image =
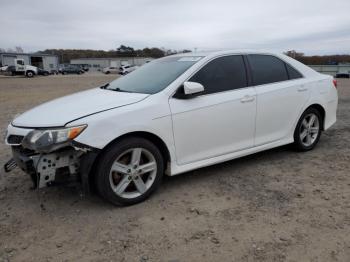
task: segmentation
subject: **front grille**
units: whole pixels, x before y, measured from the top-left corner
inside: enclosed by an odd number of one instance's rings
[[[8,144],[18,145],[21,144],[22,140],[23,140],[24,136],[16,135],[10,135],[7,139]]]

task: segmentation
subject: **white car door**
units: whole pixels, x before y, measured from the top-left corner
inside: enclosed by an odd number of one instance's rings
[[[173,129],[177,159],[177,163],[181,165],[221,155],[251,147],[254,145],[255,118],[256,110],[256,98],[255,89],[247,86],[247,76],[243,57],[238,55],[231,55],[217,58],[211,61],[203,67],[189,79],[189,81],[201,83],[204,87],[204,93],[192,98],[184,99],[173,97],[169,100],[172,115]]]
[[[286,138],[293,131],[294,125],[298,119],[302,109],[309,98],[310,93],[306,85],[304,85],[304,80],[301,74],[295,69],[277,57],[269,55],[249,55],[248,58],[252,73],[253,82],[255,86],[257,95],[257,105],[256,128],[255,146],[266,144]]]

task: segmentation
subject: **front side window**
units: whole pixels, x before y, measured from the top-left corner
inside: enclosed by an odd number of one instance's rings
[[[251,68],[254,85],[260,85],[288,80],[289,79],[285,64],[283,61],[276,57],[269,55],[248,55],[249,62]]]
[[[128,92],[150,94],[154,94],[163,90],[171,83],[202,58],[201,56],[175,56],[173,57],[167,57],[155,60],[149,63],[145,64],[136,70],[133,71],[125,76],[119,78],[110,83],[106,88],[107,89]]]
[[[204,87],[204,94],[208,94],[231,90],[246,87],[247,85],[247,79],[245,66],[244,61],[242,56],[238,55],[232,55],[218,58],[210,62],[198,71],[189,81],[201,83]]]

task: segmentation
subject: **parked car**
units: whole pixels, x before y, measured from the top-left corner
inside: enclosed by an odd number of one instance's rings
[[[137,69],[138,67],[139,66],[123,65],[119,68],[119,74],[121,75],[125,75]]]
[[[7,71],[8,65],[7,65],[0,67],[0,72],[4,72]]]
[[[90,71],[89,70],[89,65],[87,64],[82,64],[81,66],[82,70],[84,70],[86,72]]]
[[[67,74],[83,74],[85,71],[80,68],[82,67],[73,65],[67,65],[69,66],[65,66],[60,69],[60,73],[64,75]]]
[[[90,71],[89,70],[88,64],[69,64],[70,66],[74,66],[79,67],[82,71],[86,72]]]
[[[103,198],[114,204],[121,205],[135,204],[148,198],[160,184],[164,173],[171,176],[276,147],[292,143],[297,150],[306,151],[313,149],[319,141],[321,134],[335,123],[338,98],[335,80],[330,76],[321,74],[286,55],[262,52],[221,51],[223,52],[178,54],[155,60],[126,75],[100,87],[51,101],[34,108],[15,118],[7,128],[6,144],[12,147],[13,157],[5,166],[5,171],[10,171],[16,162],[21,169],[30,174],[35,185],[40,188],[67,180],[80,181],[86,190],[93,186]]]
[[[336,78],[350,78],[350,73],[337,73],[336,76]]]
[[[37,70],[37,74],[40,75],[45,76],[49,76],[50,74],[50,72],[41,68],[38,68]]]
[[[119,71],[117,67],[105,67],[107,68],[103,68],[102,71],[103,73],[108,74],[112,73],[117,74],[119,73]]]

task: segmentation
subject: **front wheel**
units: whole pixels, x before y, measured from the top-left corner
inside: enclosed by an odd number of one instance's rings
[[[116,143],[105,151],[98,162],[97,173],[95,177],[98,192],[103,198],[116,205],[132,205],[143,201],[150,196],[155,189],[159,186],[164,172],[164,160],[158,148],[151,142],[145,139],[137,137],[130,137]]]
[[[321,135],[322,123],[322,119],[319,111],[314,108],[309,108],[304,112],[299,120],[294,133],[294,145],[297,150],[302,151],[307,151],[313,149],[319,141]]]
[[[31,71],[27,71],[26,74],[26,75],[28,78],[32,78],[34,75],[35,74]]]

